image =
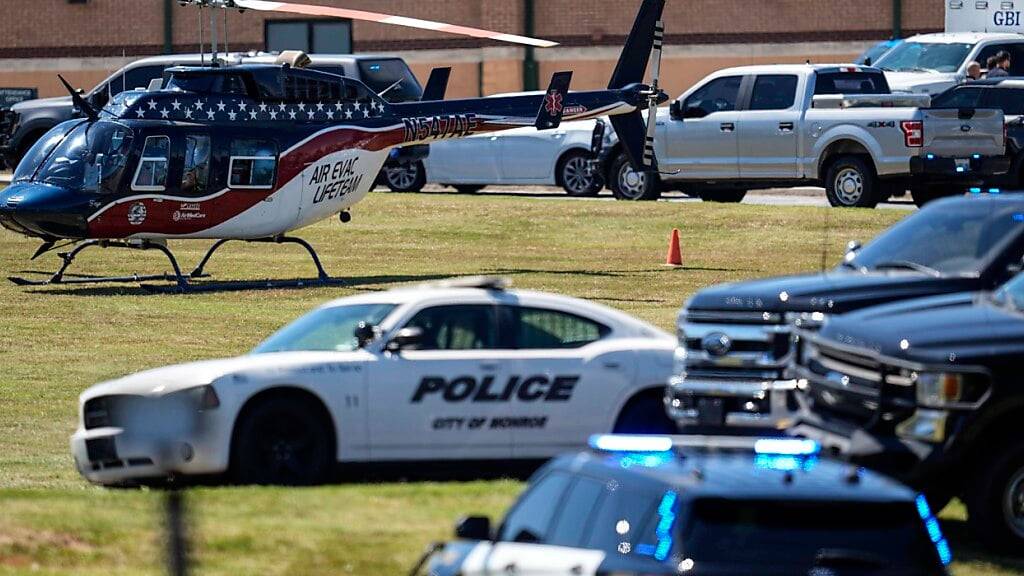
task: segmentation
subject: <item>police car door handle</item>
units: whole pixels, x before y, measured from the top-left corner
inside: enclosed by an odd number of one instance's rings
[[[780,122],[779,125],[779,129],[781,133],[786,134],[793,132],[794,128],[794,122]]]
[[[726,123],[721,123],[720,126],[720,130],[723,132],[733,132],[735,129],[735,124],[733,123],[728,122]]]
[[[611,370],[617,370],[621,368],[621,364],[617,362],[609,361],[607,361],[603,363],[604,368]]]
[[[500,366],[496,363],[480,363],[480,369],[484,371],[496,371]]]
[[[504,572],[507,574],[515,574],[519,571],[515,563],[510,563],[505,567]]]

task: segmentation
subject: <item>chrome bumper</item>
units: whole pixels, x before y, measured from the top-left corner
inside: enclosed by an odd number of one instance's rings
[[[796,388],[796,380],[767,381],[763,380],[739,380],[693,377],[673,377],[670,381],[665,399],[666,411],[681,429],[697,427],[706,428],[737,428],[782,429],[790,425],[792,414],[790,396]]]

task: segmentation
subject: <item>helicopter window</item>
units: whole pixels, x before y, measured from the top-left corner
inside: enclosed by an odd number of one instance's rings
[[[186,137],[185,158],[181,187],[182,194],[191,194],[202,195],[206,193],[208,184],[209,168],[211,148],[210,137],[202,135],[191,135]]]
[[[128,154],[132,147],[133,137],[130,129],[118,123],[102,120],[94,123],[78,121],[72,121],[60,125],[46,137],[42,148],[34,149],[32,158],[45,159],[45,162],[33,176],[26,171],[18,172],[17,177],[23,179],[31,178],[37,181],[56,186],[93,193],[109,193],[117,190],[122,170],[127,162]],[[61,132],[67,132],[66,137],[59,139]]]
[[[166,187],[169,159],[170,142],[168,136],[151,136],[146,139],[142,156],[132,186],[133,191],[163,191]]]
[[[273,187],[275,181],[277,161],[277,153],[276,144],[272,141],[249,139],[231,141],[230,176],[230,187],[236,189],[268,189]]]

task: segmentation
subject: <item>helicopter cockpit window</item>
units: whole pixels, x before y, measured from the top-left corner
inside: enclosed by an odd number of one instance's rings
[[[168,136],[151,136],[146,139],[142,156],[132,186],[133,191],[162,191],[166,190],[166,184],[168,171],[170,142]]]
[[[210,137],[203,135],[190,135],[186,137],[185,156],[185,161],[181,185],[181,193],[191,195],[203,195],[207,191],[211,150]]]
[[[32,179],[58,187],[92,193],[115,193],[133,143],[133,133],[131,129],[116,122],[100,121],[95,123],[83,122],[71,129],[63,139],[59,139],[60,132],[68,129],[71,123],[63,124],[45,138],[45,146],[31,153],[40,158],[51,149],[45,162]],[[26,170],[18,173],[18,178],[30,177]]]
[[[230,175],[229,186],[234,189],[269,189],[273,187],[275,182],[277,161],[277,152],[276,143],[272,141],[249,139],[240,139],[232,141],[230,149],[231,155],[229,171]]]

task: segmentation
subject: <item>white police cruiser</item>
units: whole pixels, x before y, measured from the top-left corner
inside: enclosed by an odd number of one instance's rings
[[[671,374],[674,340],[669,334],[618,311],[586,301],[544,293],[507,290],[499,279],[470,279],[345,298],[326,304],[277,332],[247,356],[154,369],[97,385],[81,394],[80,424],[70,443],[78,469],[91,482],[111,484],[177,476],[229,474],[231,480],[247,483],[309,484],[326,480],[335,462],[399,462],[449,460],[536,460],[584,445],[589,434],[610,431],[645,433],[664,432],[672,426],[662,407],[663,384]]]
[[[591,449],[554,458],[532,477],[530,484],[494,531],[487,517],[467,517],[457,524],[455,542],[435,545],[411,573],[418,574],[425,567],[429,576],[480,576],[504,574],[558,576],[800,575],[817,576],[946,576],[953,553],[925,497],[889,478],[823,456],[814,440],[739,438],[598,435],[591,439]]]

